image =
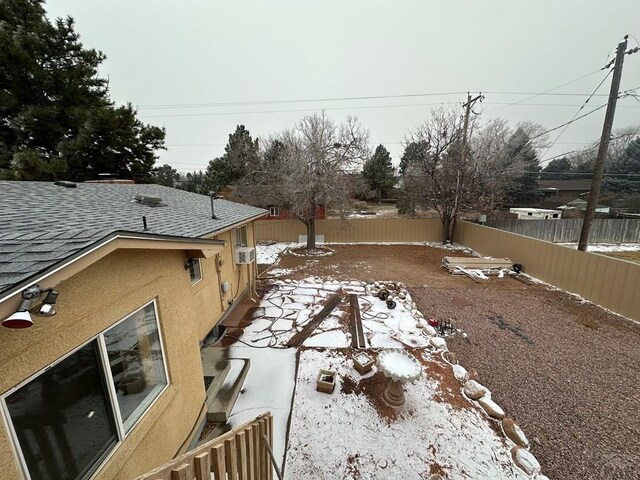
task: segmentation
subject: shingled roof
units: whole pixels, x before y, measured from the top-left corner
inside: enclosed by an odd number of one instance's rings
[[[211,197],[162,186],[137,184],[128,185],[112,184],[77,184],[75,189],[44,182],[22,182],[0,181],[0,293],[67,258],[82,249],[90,246],[116,231],[124,231],[192,238],[204,237],[265,213],[263,209],[219,199],[214,200],[215,219],[211,218]],[[162,206],[151,206],[134,200],[135,196],[162,198]],[[146,219],[148,229],[144,230],[143,215]]]

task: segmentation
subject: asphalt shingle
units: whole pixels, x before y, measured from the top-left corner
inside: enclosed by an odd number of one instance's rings
[[[0,181],[0,292],[67,257],[113,232],[119,230],[185,237],[201,237],[212,234],[265,212],[263,209],[219,199],[214,200],[215,219],[211,218],[211,202],[210,197],[158,185],[127,184],[77,184],[77,188],[67,188],[46,182],[20,182]],[[160,197],[167,206],[153,207],[134,201],[134,195]],[[148,230],[143,229],[143,215],[146,219]]]

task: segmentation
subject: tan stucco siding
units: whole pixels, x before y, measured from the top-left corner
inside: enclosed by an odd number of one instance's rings
[[[0,329],[0,393],[4,393],[24,380],[100,333],[141,306],[156,298],[157,302],[165,354],[171,385],[131,431],[96,477],[102,479],[129,479],[141,474],[172,458],[190,433],[201,411],[205,398],[198,344],[205,326],[216,323],[209,308],[211,304],[220,303],[214,294],[218,288],[192,286],[185,265],[185,252],[179,251],[118,250],[55,286],[59,291],[58,314],[51,318],[34,317],[34,326],[24,330]],[[0,470],[3,478],[21,478],[6,429],[3,423],[0,427]],[[204,266],[205,280],[215,282],[215,267]]]

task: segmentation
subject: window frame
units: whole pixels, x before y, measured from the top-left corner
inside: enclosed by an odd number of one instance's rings
[[[197,257],[189,257],[186,261],[190,263],[187,269],[189,273],[190,278],[191,286],[193,286],[199,283],[203,278],[203,272],[201,259]],[[191,280],[191,271],[192,265],[194,265],[197,264],[198,266],[198,270],[199,276],[195,280]]]
[[[269,209],[269,216],[272,217],[280,217],[279,206],[270,206]]]
[[[104,453],[96,466],[89,475],[85,475],[82,480],[93,479],[99,473],[154,406],[164,395],[172,384],[167,365],[166,354],[158,309],[157,298],[154,298],[118,320],[97,334],[30,376],[0,396],[0,416],[7,431],[11,450],[17,462],[18,467],[24,479],[31,480],[31,476],[6,402],[6,398],[50,369],[92,342],[96,342],[99,363],[104,375],[102,379],[106,386],[105,392],[112,412],[117,434],[116,442],[112,449]],[[162,364],[166,379],[166,384],[127,431],[124,424],[117,399],[117,394],[112,376],[104,334],[151,304],[154,305],[155,319],[162,356]]]
[[[235,252],[237,248],[249,247],[249,243],[248,228],[246,222],[245,224],[238,226],[231,230],[232,240],[232,255],[233,271],[236,272],[240,269],[240,265],[235,262]],[[243,245],[239,238],[240,234],[238,233],[242,230],[244,230],[244,236],[245,244]]]
[[[248,237],[248,229],[246,224],[239,226],[234,229],[234,247],[248,247],[249,240]],[[241,235],[244,237],[244,245],[243,242],[239,241],[239,232],[243,230],[245,235]]]

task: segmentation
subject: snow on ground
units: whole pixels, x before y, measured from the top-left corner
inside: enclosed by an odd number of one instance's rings
[[[299,245],[295,243],[272,243],[274,244],[257,243],[256,248],[256,258],[258,264],[275,264],[282,252],[288,248]]]
[[[273,414],[274,455],[282,469],[285,450],[288,421],[295,384],[295,350],[258,349],[245,346],[231,346],[230,351],[230,358],[250,358],[251,365],[241,393],[230,415],[229,424],[233,428],[251,420],[269,410]]]
[[[234,356],[255,358],[242,395],[232,414],[235,425],[270,409],[275,417],[277,458],[282,459],[287,413],[295,386],[285,470],[287,478],[337,479],[341,478],[392,479],[427,478],[431,472],[446,472],[447,478],[472,478],[476,479],[527,478],[511,461],[509,451],[512,444],[494,431],[484,413],[468,400],[463,400],[464,408],[441,399],[444,388],[425,365],[435,360],[436,350],[446,351],[446,341],[429,326],[402,284],[387,282],[368,283],[309,277],[301,281],[271,280],[252,321],[239,338],[247,345],[264,348],[232,347]],[[420,358],[425,378],[406,388],[406,403],[390,418],[381,413],[381,398],[386,380],[376,368],[363,377],[352,368],[348,297],[350,293],[358,294],[363,327],[371,355],[375,357],[380,348],[410,348]],[[285,349],[284,343],[307,324],[323,307],[328,298],[338,292],[346,298],[316,329],[304,343],[295,380],[295,349]],[[320,367],[338,371],[338,383],[333,394],[316,392],[315,382]],[[390,288],[397,305],[392,309],[375,295],[379,288]],[[455,379],[455,370],[446,373],[455,385],[446,387],[448,392],[456,391],[459,399],[462,386]],[[377,392],[358,390],[364,378],[377,382]]]
[[[403,290],[404,299],[395,296],[396,305],[395,309],[388,309],[386,303],[372,294],[372,287],[363,282],[354,281],[320,280],[311,277],[301,281],[277,280],[270,283],[271,290],[264,295],[258,308],[253,314],[254,322],[244,330],[240,340],[256,346],[281,346],[300,330],[319,312],[330,295],[340,292],[344,298],[342,306],[335,309],[320,325],[304,343],[305,346],[324,347],[347,347],[351,342],[348,319],[348,294],[357,293],[362,314],[363,329],[369,345],[374,348],[387,347],[423,347],[428,345],[428,339],[422,335],[422,327],[418,323],[422,316],[416,309],[409,293]]]
[[[506,478],[529,478],[511,462],[508,445],[494,432],[478,409],[457,409],[434,398],[438,390],[438,380],[427,378],[405,387],[406,403],[397,410],[397,418],[392,421],[382,417],[366,395],[342,392],[343,382],[358,383],[362,377],[353,368],[343,352],[334,350],[305,350],[301,352],[285,472],[287,478],[340,479],[407,479],[428,478],[431,473],[444,470],[447,478],[497,479]],[[338,384],[332,395],[316,391],[316,377],[320,368],[335,370],[338,374]]]
[[[640,251],[640,243],[621,243],[619,244],[594,244],[588,245],[587,250],[589,252],[599,253],[602,252],[621,252],[636,251]],[[578,244],[574,243],[560,243],[559,245],[575,249],[577,249]]]

